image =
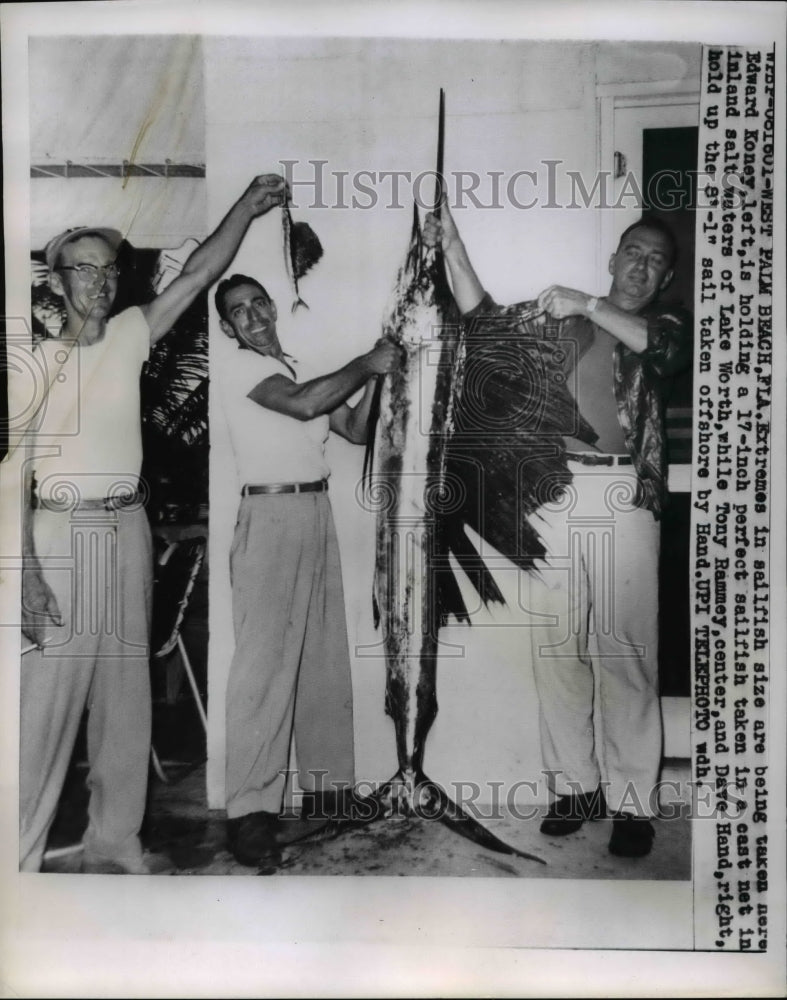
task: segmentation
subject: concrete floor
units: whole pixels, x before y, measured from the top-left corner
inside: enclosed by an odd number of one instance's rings
[[[682,806],[680,818],[655,820],[656,836],[652,854],[642,859],[618,859],[607,852],[612,821],[585,823],[579,831],[565,838],[547,838],[538,831],[544,809],[527,819],[505,812],[493,819],[478,815],[481,822],[505,843],[543,860],[545,864],[511,855],[493,852],[465,839],[441,823],[413,817],[383,819],[361,829],[347,830],[339,838],[297,842],[283,849],[281,865],[261,872],[239,865],[225,847],[225,813],[207,809],[205,763],[205,736],[190,695],[183,689],[183,679],[162,670],[153,672],[153,739],[159,755],[167,764],[169,783],[162,783],[151,770],[149,802],[142,837],[146,849],[167,855],[180,875],[233,875],[274,874],[284,876],[347,875],[553,878],[623,880],[688,880],[691,876],[691,826],[689,819],[689,761],[665,760],[661,780],[674,783]],[[84,731],[79,740],[49,842],[45,872],[77,872],[82,858],[78,846],[86,824],[85,747]],[[198,678],[205,684],[204,608],[191,619],[189,644]],[[197,593],[196,603],[207,599],[204,585]]]
[[[226,849],[224,814],[206,808],[204,765],[169,765],[170,784],[164,784],[152,777],[148,815],[142,837],[148,849],[168,855],[181,875],[278,875],[285,876],[344,875],[513,877],[528,878],[685,880],[691,878],[691,828],[687,817],[657,820],[653,853],[644,859],[618,859],[607,852],[611,821],[587,823],[576,833],[564,838],[548,838],[539,833],[540,815],[526,820],[510,816],[482,821],[501,839],[520,850],[539,856],[545,864],[490,851],[460,836],[439,822],[397,817],[379,820],[364,828],[350,830],[333,840],[304,841],[284,847],[282,862],[277,867],[258,871],[239,865]],[[51,852],[43,870],[53,872],[77,872],[80,853],[61,853],[61,849],[78,841],[85,822],[84,768],[73,768],[50,841]],[[688,762],[666,762],[663,777],[684,782],[688,779]]]

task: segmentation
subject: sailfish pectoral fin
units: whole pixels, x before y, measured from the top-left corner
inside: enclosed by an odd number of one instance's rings
[[[372,600],[373,622],[375,630],[379,629],[381,618],[381,614],[376,592],[373,591],[372,596]]]
[[[380,415],[380,408],[384,376],[376,376],[376,381],[367,419],[366,429],[367,433],[362,474],[362,481],[366,490],[370,488],[374,471],[373,459],[375,447],[377,427]]]

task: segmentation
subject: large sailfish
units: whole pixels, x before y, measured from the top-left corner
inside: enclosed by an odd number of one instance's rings
[[[386,711],[394,723],[399,770],[378,795],[388,809],[439,818],[458,832],[487,848],[535,860],[541,860],[510,847],[481,825],[424,774],[423,763],[426,738],[437,713],[436,678],[439,627],[458,590],[447,557],[445,522],[457,505],[457,494],[446,474],[449,441],[455,426],[458,377],[463,365],[464,347],[459,320],[447,285],[439,251],[424,246],[416,208],[410,247],[398,277],[393,310],[383,333],[401,347],[402,365],[382,382],[368,494],[377,511],[375,603],[382,630],[386,669]]]
[[[424,242],[416,206],[410,242],[382,333],[402,349],[402,365],[379,381],[376,423],[367,451],[366,504],[377,512],[375,616],[382,628],[386,673],[386,710],[395,728],[398,771],[378,792],[357,803],[356,819],[334,821],[323,834],[329,836],[396,811],[439,819],[460,834],[492,850],[544,862],[501,841],[426,777],[423,767],[425,743],[438,709],[436,691],[439,630],[450,614],[467,623],[471,620],[451,565],[453,556],[485,603],[504,601],[500,590],[466,532],[467,526],[523,570],[534,570],[545,551],[530,515],[547,499],[559,497],[571,480],[565,457],[564,435],[592,441],[593,432],[580,416],[566,376],[571,367],[567,345],[559,339],[557,327],[542,316],[537,327],[538,305],[482,309],[469,321],[460,319],[448,284],[441,250]],[[441,91],[436,206],[439,215],[443,172],[444,103]]]
[[[490,849],[537,861],[542,860],[505,844],[453,801],[442,788],[429,780],[423,770],[425,742],[437,712],[436,681],[439,629],[449,612],[469,620],[449,562],[449,549],[473,575],[486,600],[503,598],[467,543],[463,545],[464,531],[457,525],[466,491],[460,477],[448,472],[451,442],[457,430],[465,359],[464,331],[447,281],[441,250],[423,242],[418,210],[415,206],[410,245],[398,276],[390,313],[382,332],[402,349],[401,367],[381,379],[377,423],[370,448],[371,470],[367,476],[367,498],[377,511],[375,594],[376,619],[382,626],[386,673],[386,711],[395,726],[398,772],[375,796],[387,812],[400,811],[438,818],[462,835]],[[438,214],[441,196],[444,105],[441,91],[436,204]]]

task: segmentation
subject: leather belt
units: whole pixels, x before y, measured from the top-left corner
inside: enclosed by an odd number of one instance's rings
[[[566,459],[590,466],[610,466],[629,465],[633,464],[631,457],[627,455],[600,454],[584,452],[578,453],[570,452],[566,452]]]
[[[326,492],[328,488],[328,482],[325,478],[319,481],[304,483],[278,484],[252,485],[245,484],[241,492],[242,497],[254,495],[296,494],[310,492]]]
[[[142,499],[140,493],[136,492],[132,494],[125,494],[104,498],[82,498],[78,499],[66,497],[62,500],[54,500],[47,498],[37,498],[37,508],[60,513],[69,511],[94,510],[104,510],[108,511],[119,510],[133,506],[140,505]]]

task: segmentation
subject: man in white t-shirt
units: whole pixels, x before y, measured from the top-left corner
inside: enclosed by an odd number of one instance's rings
[[[110,229],[81,227],[59,234],[45,248],[51,289],[63,297],[66,319],[60,337],[41,343],[37,365],[45,374],[40,404],[30,426],[23,547],[22,630],[35,647],[23,657],[21,673],[20,800],[20,870],[39,870],[83,712],[88,707],[89,819],[84,838],[83,872],[150,873],[139,838],[146,798],[151,720],[148,651],[152,573],[151,539],[140,490],[141,447],[139,377],[151,345],[170,330],[180,315],[229,265],[252,220],[284,200],[287,185],[275,174],[256,177],[211,236],[189,256],[180,274],[152,301],[109,318],[118,288],[119,272],[116,260],[122,234]]]
[[[294,731],[301,787],[309,794],[313,812],[331,816],[354,781],[352,690],[340,561],[329,498],[324,445],[330,428],[354,443],[364,444],[375,376],[391,371],[398,363],[398,348],[385,340],[333,373],[317,377],[283,352],[277,334],[275,305],[257,280],[237,274],[220,283],[214,299],[227,340],[212,345],[211,373],[224,409],[236,465],[241,500],[231,552],[231,571],[236,647],[228,680],[226,800],[229,848],[240,863],[254,867],[277,859],[277,818],[282,808],[291,737]],[[354,409],[345,400],[364,386],[364,393]]]

